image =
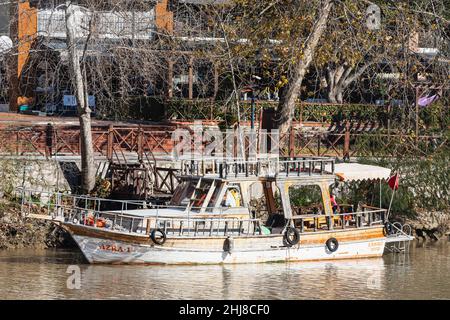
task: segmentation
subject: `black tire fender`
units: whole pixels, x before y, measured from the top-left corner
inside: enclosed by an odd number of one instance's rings
[[[167,238],[166,233],[161,229],[155,229],[151,232],[150,237],[151,239],[155,244],[162,245],[164,244]],[[157,233],[160,233],[160,237],[157,237]]]
[[[229,253],[231,254],[234,249],[234,241],[232,237],[227,237],[224,242],[223,249],[224,251]]]
[[[299,243],[300,239],[300,234],[299,230],[293,227],[287,227],[284,236],[284,238],[286,242],[289,246],[293,246]]]
[[[384,236],[388,236],[392,234],[393,228],[391,224],[389,223],[391,222],[386,222],[384,225],[383,232]]]
[[[326,241],[326,245],[327,249],[331,252],[335,252],[338,249],[339,245],[339,243],[337,239],[335,238],[330,238]]]

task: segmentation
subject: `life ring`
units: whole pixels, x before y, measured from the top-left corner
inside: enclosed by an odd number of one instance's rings
[[[155,229],[151,232],[150,237],[151,239],[155,244],[162,245],[165,243],[167,237],[165,232],[163,230],[159,229]],[[157,233],[160,233],[160,236],[158,237],[157,238]]]
[[[338,249],[339,245],[338,240],[335,238],[330,238],[326,241],[326,245],[327,249],[331,252],[335,252]]]
[[[298,229],[291,227],[287,227],[285,232],[284,237],[286,242],[289,246],[293,246],[299,243],[300,239],[300,234],[298,230]]]

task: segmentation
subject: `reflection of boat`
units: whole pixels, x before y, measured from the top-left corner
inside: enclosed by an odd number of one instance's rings
[[[250,161],[191,161],[182,163],[182,181],[177,188],[169,205],[129,210],[124,210],[124,202],[121,210],[100,210],[98,200],[83,199],[84,206],[74,204],[80,199],[72,201],[70,206],[62,205],[65,201],[59,197],[55,212],[64,219],[61,224],[72,236],[90,263],[154,263],[158,264],[223,263],[240,263],[340,259],[382,256],[386,241],[407,241],[412,238],[398,231],[394,239],[387,234],[392,229],[385,226],[387,218],[385,209],[363,206],[360,211],[352,212],[334,213],[331,205],[329,188],[336,180],[334,160],[325,158],[302,158],[294,160],[282,161],[278,159],[254,162]],[[290,203],[289,188],[296,186],[317,186],[320,191],[322,212],[314,214],[297,214]],[[255,183],[262,188],[269,218],[266,222],[256,218],[250,209],[250,190]],[[385,178],[390,172],[387,168],[378,172],[371,172],[371,178]],[[274,195],[276,187],[279,199]]]

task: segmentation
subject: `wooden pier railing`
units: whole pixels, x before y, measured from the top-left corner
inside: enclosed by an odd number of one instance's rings
[[[300,127],[295,126],[286,134],[280,136],[280,155],[286,157],[313,156],[355,157],[360,156],[409,156],[426,155],[448,146],[448,138],[444,135],[421,135],[417,136],[413,133],[406,133],[399,131],[387,131],[370,128],[347,125],[340,127],[317,128],[304,126]],[[162,156],[172,156],[175,144],[172,138],[172,134],[175,127],[153,126],[93,126],[92,133],[95,155],[106,157],[110,162],[125,163],[130,159],[135,159],[147,162],[155,161],[155,155]],[[0,154],[17,156],[38,155],[49,158],[62,155],[75,156],[80,155],[80,138],[78,126],[48,126],[34,126],[15,128],[6,127],[0,128]],[[250,142],[247,136],[245,143],[245,150],[250,149]]]

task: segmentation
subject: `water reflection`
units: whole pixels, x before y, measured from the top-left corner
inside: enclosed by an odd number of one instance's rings
[[[132,299],[381,299],[450,299],[450,246],[442,242],[433,244],[416,244],[412,246],[409,255],[399,254],[389,254],[382,258],[320,262],[256,264],[217,266],[143,266],[87,265],[79,252],[58,250],[32,251],[22,250],[18,251],[0,252],[0,297],[4,299]],[[67,289],[67,267],[74,264],[80,265],[81,274],[81,290]]]

